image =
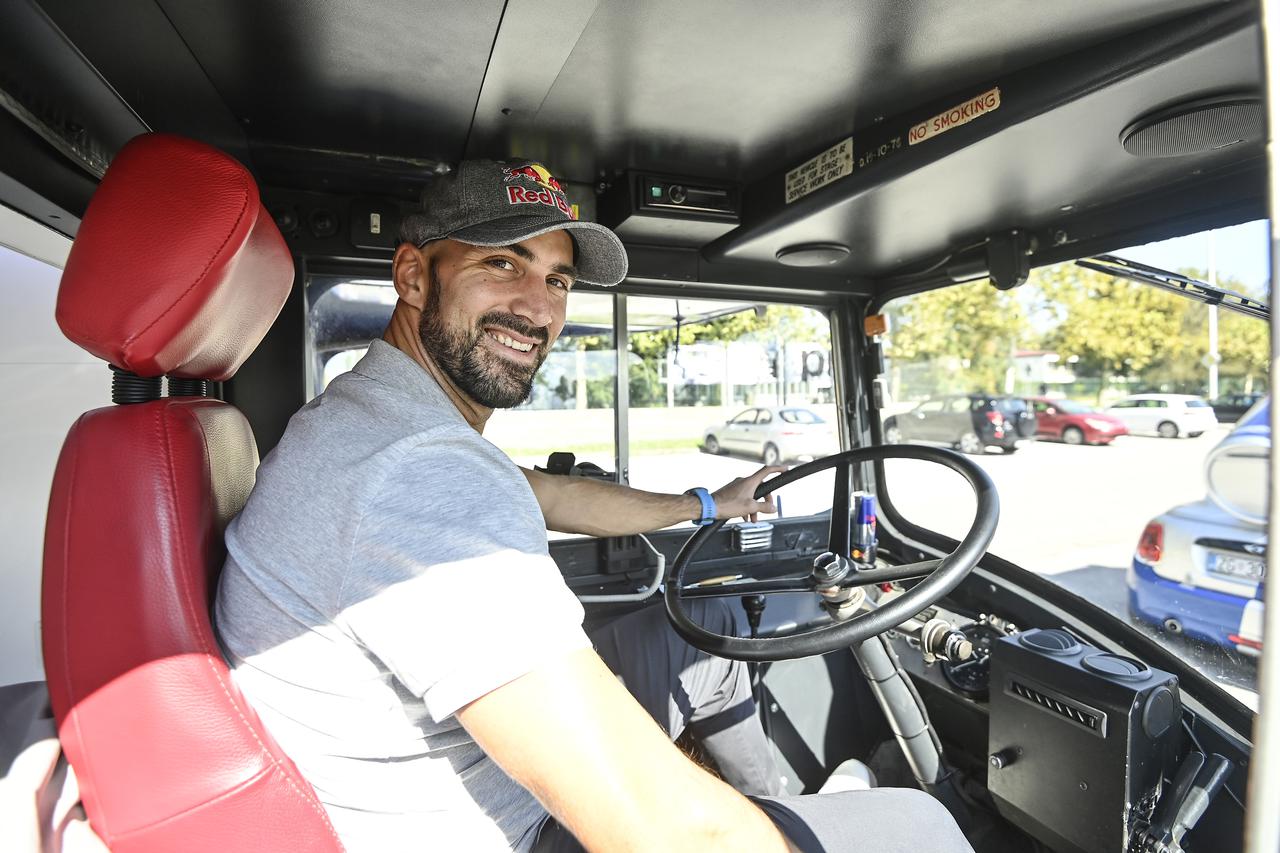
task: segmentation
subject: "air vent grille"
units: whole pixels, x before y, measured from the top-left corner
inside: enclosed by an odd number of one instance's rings
[[[1101,737],[1105,737],[1106,714],[1039,688],[1032,687],[1013,678],[1009,683],[1008,692],[1015,696],[1054,714]]]
[[[740,523],[734,530],[733,541],[735,551],[742,553],[758,550],[766,550],[772,548],[773,525],[767,522]]]

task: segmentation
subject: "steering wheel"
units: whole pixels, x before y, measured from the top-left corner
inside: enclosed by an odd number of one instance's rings
[[[951,592],[980,560],[994,535],[999,515],[999,500],[990,477],[971,460],[952,451],[915,445],[867,446],[823,458],[794,468],[760,484],[754,495],[757,500],[784,486],[833,467],[836,471],[827,553],[818,559],[811,574],[776,579],[684,588],[684,572],[702,546],[724,526],[724,519],[698,529],[688,538],[666,574],[664,597],[667,614],[676,632],[694,647],[720,657],[746,661],[774,661],[823,654],[854,645],[905,622]],[[859,568],[847,559],[850,552],[850,482],[853,465],[893,458],[915,459],[935,463],[956,471],[969,483],[978,501],[973,524],[954,551],[941,559],[884,568]],[[690,620],[681,604],[688,598],[807,592],[841,590],[926,576],[925,580],[882,607],[808,631],[761,638],[740,638],[713,633]]]

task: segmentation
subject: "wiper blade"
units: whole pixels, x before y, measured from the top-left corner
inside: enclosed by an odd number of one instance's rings
[[[1269,320],[1270,310],[1267,304],[1239,293],[1214,286],[1200,280],[1111,255],[1101,255],[1075,261],[1078,266],[1163,289],[1211,305],[1218,305],[1226,309],[1264,320]]]

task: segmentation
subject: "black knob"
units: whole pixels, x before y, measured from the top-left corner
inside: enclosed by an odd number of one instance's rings
[[[998,770],[1006,768],[1012,764],[1017,759],[1019,751],[1015,747],[1010,747],[992,754],[989,758],[989,763],[992,768]]]

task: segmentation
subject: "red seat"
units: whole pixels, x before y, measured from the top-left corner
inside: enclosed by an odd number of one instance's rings
[[[171,376],[170,396],[89,411],[71,427],[57,465],[46,526],[42,611],[46,676],[62,744],[76,772],[90,824],[113,851],[135,851],[342,850],[324,809],[236,688],[216,644],[209,614],[224,555],[223,529],[249,496],[259,456],[250,430],[239,410],[218,400],[172,394],[195,392],[200,380],[228,380],[257,345],[283,307],[293,279],[293,261],[248,172],[235,160],[203,144],[167,135],[146,135],[133,140],[117,155],[89,206],[65,269],[58,297],[57,322],[71,340],[120,369],[118,386],[134,398],[159,397],[141,377]]]

